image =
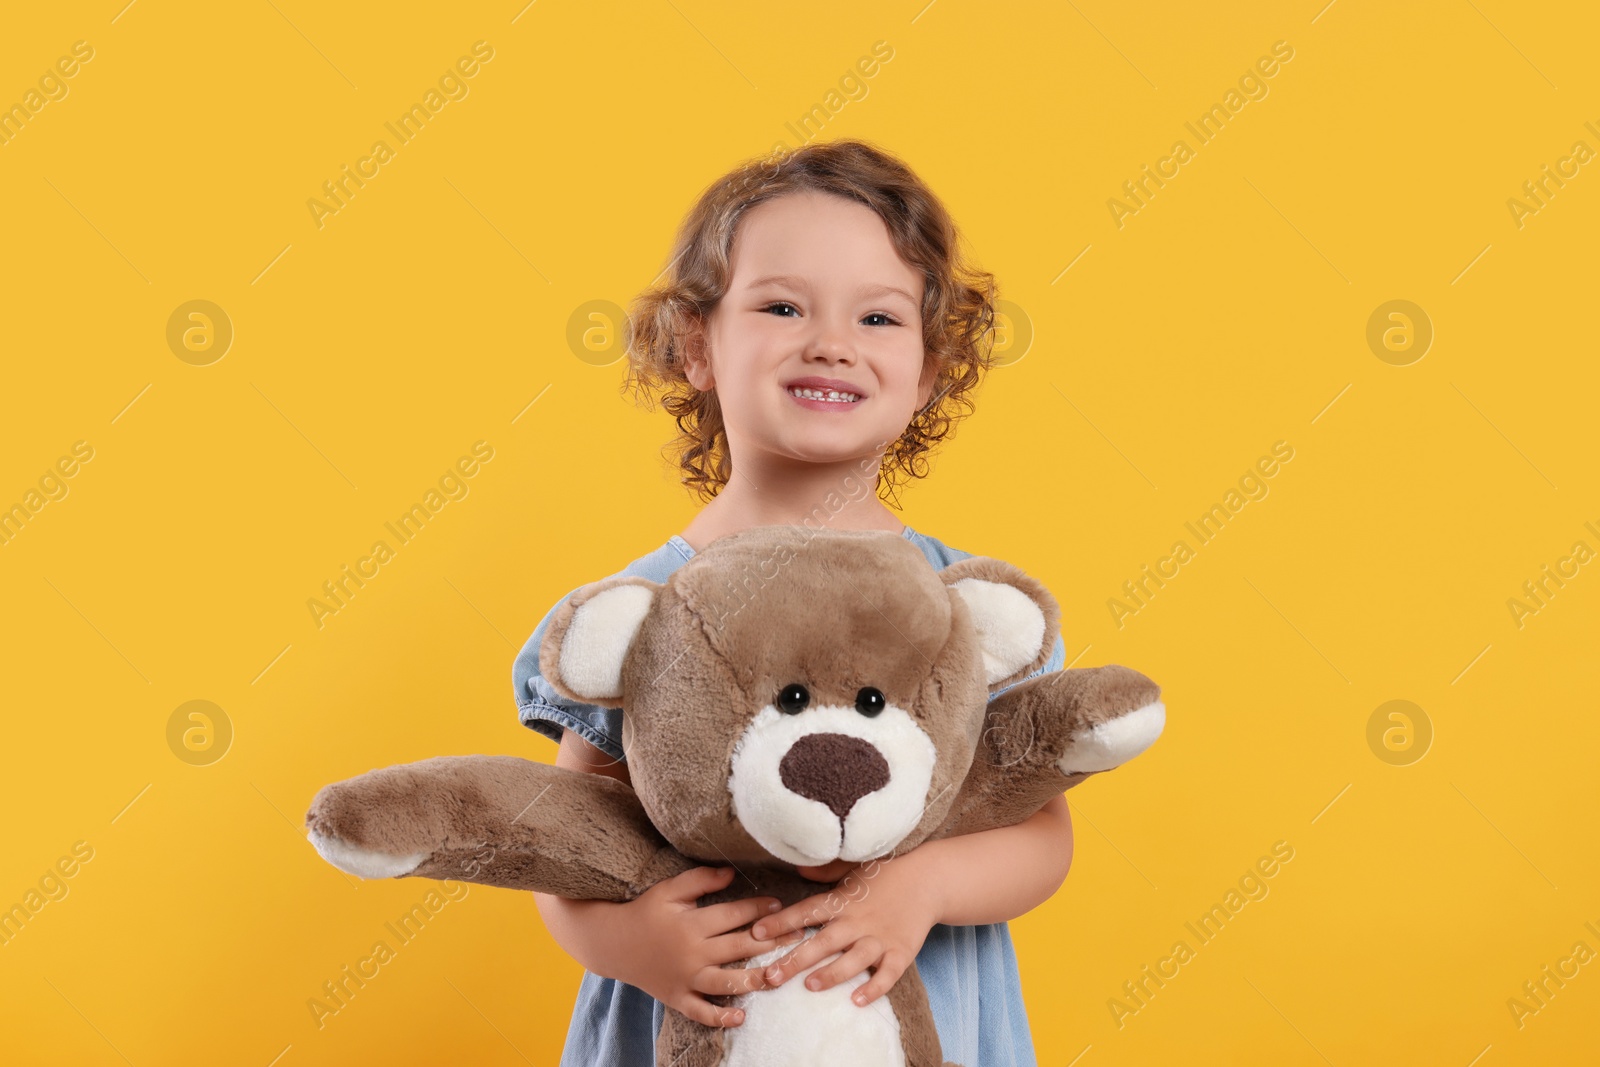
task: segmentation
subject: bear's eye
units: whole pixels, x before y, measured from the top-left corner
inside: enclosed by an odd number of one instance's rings
[[[798,683],[790,683],[781,690],[777,698],[778,707],[786,714],[797,714],[806,707],[809,702],[810,696],[808,690],[802,685]]]
[[[864,687],[858,693],[856,700],[856,710],[862,714],[871,717],[880,713],[886,706],[885,696],[878,689],[871,687]]]

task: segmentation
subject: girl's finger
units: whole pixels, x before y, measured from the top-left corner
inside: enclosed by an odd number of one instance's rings
[[[779,985],[789,977],[830,954],[847,946],[848,936],[840,933],[839,926],[829,924],[790,953],[769,965],[765,974],[768,987]]]
[[[689,869],[659,883],[651,888],[667,899],[692,904],[700,897],[724,887],[730,883],[735,872],[731,867],[702,866]]]
[[[878,962],[884,956],[884,946],[877,937],[868,936],[860,939],[846,952],[836,960],[816,970],[805,979],[805,987],[812,990],[823,990],[863,972],[871,965]]]
[[[768,914],[781,903],[774,897],[754,897],[725,902],[699,908],[694,915],[694,922],[709,936],[726,933]]]
[[[830,918],[825,907],[825,896],[807,898],[775,913],[761,918],[752,929],[753,936],[760,938],[774,938],[779,934],[820,924]]]
[[[690,989],[698,993],[720,995],[737,995],[765,988],[763,972],[760,968],[751,968],[708,966],[696,973],[690,980]]]
[[[708,938],[705,949],[711,962],[722,964],[744,961],[775,948],[798,943],[802,936],[797,933],[787,933],[773,939],[763,940],[756,939],[747,931],[739,931]],[[764,970],[758,967],[757,971]]]
[[[887,993],[907,968],[909,961],[901,958],[900,953],[892,950],[886,953],[867,982],[862,984],[852,995],[852,1002],[858,1005],[870,1004],[876,998]]]

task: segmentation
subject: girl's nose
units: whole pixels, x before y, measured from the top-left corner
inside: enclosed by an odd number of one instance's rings
[[[833,363],[854,363],[855,355],[852,343],[843,330],[834,325],[826,324],[819,327],[814,335],[808,341],[805,354],[809,358],[825,359]]]

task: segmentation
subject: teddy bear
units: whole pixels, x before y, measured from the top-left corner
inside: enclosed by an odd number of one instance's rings
[[[970,556],[937,571],[909,540],[890,533],[768,525],[720,537],[660,582],[620,574],[583,586],[558,605],[539,648],[540,671],[556,691],[574,700],[623,709],[622,742],[632,783],[509,756],[442,756],[368,772],[321,788],[305,816],[312,844],[335,867],[364,878],[421,877],[620,902],[696,865],[732,865],[742,877],[698,901],[703,906],[754,895],[774,895],[787,906],[830,889],[796,872],[844,859],[860,872],[933,840],[1022,822],[1052,797],[1141,754],[1160,736],[1166,717],[1158,686],[1141,673],[1119,665],[1065,669],[1027,678],[1049,660],[1059,632],[1059,605],[1041,583],[1000,559]],[[814,992],[801,979],[711,1001],[744,1010],[740,1027],[707,1027],[669,1008],[660,1029],[655,1062],[680,1067],[946,1067],[925,989],[912,964],[881,999],[862,1007],[848,998],[866,975]],[[730,966],[764,965],[789,951],[785,946]]]

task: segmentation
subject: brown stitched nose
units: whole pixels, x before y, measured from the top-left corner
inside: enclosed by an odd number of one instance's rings
[[[786,787],[799,795],[822,802],[842,821],[860,798],[880,789],[888,783],[890,775],[887,762],[877,748],[865,740],[845,734],[824,732],[808,734],[795,741],[780,762],[780,777]]]

